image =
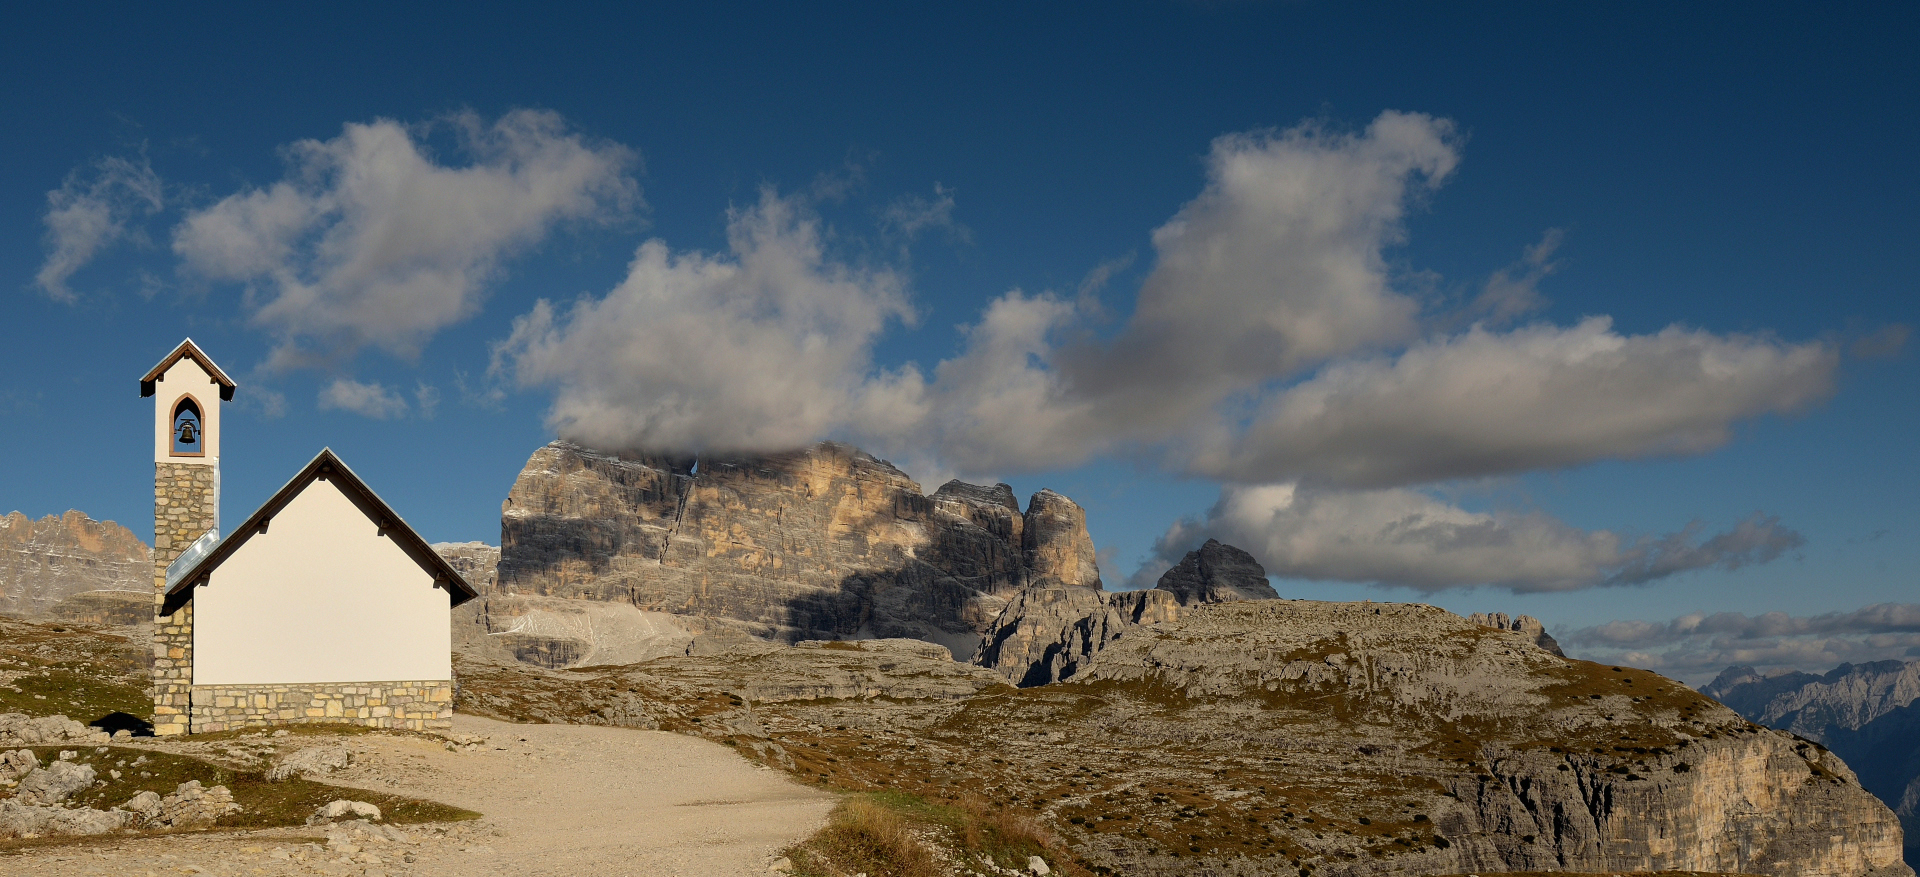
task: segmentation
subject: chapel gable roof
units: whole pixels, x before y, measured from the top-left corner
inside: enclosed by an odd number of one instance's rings
[[[152,396],[156,391],[156,383],[166,371],[182,358],[191,358],[220,385],[220,397],[222,401],[232,401],[236,385],[189,337],[154,366],[140,381],[141,398]]]
[[[272,518],[312,483],[319,480],[332,482],[378,529],[379,534],[391,539],[423,570],[434,578],[435,586],[447,589],[451,606],[458,606],[478,595],[471,585],[328,448],[323,450],[238,527],[234,529],[176,578],[167,592],[163,614],[172,614],[191,600],[193,588],[205,583],[212,572],[253,536],[267,531]]]

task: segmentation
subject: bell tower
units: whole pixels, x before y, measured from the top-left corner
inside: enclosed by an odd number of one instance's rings
[[[151,668],[155,735],[186,734],[190,729],[193,637],[191,604],[170,615],[163,615],[168,567],[197,540],[210,532],[218,540],[220,481],[221,402],[231,401],[236,384],[190,339],[184,340],[140,380],[141,396],[154,398],[154,545],[155,627]]]

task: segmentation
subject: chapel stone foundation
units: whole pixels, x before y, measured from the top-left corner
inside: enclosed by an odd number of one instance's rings
[[[239,728],[299,724],[349,724],[369,727],[423,731],[450,731],[454,694],[451,680],[420,681],[192,686],[191,691],[191,727],[193,733],[208,733]]]

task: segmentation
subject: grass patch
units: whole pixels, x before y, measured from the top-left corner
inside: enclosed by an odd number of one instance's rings
[[[811,838],[788,851],[797,873],[803,877],[822,877],[835,873],[864,873],[874,877],[943,877],[944,872],[938,860],[916,836],[913,823],[900,813],[867,796],[847,799],[831,814],[828,825]]]
[[[76,747],[44,746],[31,748],[43,765],[58,759],[62,749],[75,752],[74,763],[91,765],[103,784],[84,790],[68,802],[104,810],[123,804],[144,790],[164,796],[173,794],[180,784],[196,779],[205,786],[226,785],[243,811],[220,818],[215,827],[251,829],[302,825],[317,809],[334,800],[344,799],[368,802],[380,808],[385,822],[404,824],[478,819],[478,813],[435,802],[372,791],[342,787],[299,778],[269,784],[262,773],[237,770],[195,758],[126,747]]]
[[[148,693],[144,655],[128,639],[62,624],[34,624],[0,617],[0,713],[22,713],[32,716],[63,715],[82,722],[92,722],[117,711],[144,718],[150,714],[152,703]]]
[[[938,859],[927,850],[922,837],[934,837],[963,858],[963,867],[972,867],[976,861],[990,861],[997,866],[1025,872],[1030,856],[1042,856],[1060,874],[1085,875],[1062,842],[1037,821],[1011,809],[993,807],[983,798],[968,795],[952,803],[939,803],[911,793],[891,790],[851,795],[833,814],[827,827],[813,837],[788,851],[800,876],[866,872],[873,877],[912,877],[945,873]]]

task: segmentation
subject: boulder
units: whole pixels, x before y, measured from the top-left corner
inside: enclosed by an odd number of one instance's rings
[[[330,744],[302,749],[281,758],[267,771],[266,778],[268,782],[279,782],[296,776],[303,777],[321,776],[347,767],[352,763],[352,752],[342,745]]]
[[[362,819],[370,821],[378,821],[382,819],[382,814],[378,807],[369,803],[346,800],[335,800],[318,809],[307,821],[307,825],[321,825],[344,819]]]
[[[149,790],[143,790],[117,809],[131,814],[143,823],[159,820],[163,813],[162,797],[156,792]]]
[[[102,811],[89,808],[71,808],[23,803],[16,800],[0,800],[0,838],[46,837],[99,835],[129,827],[133,820],[132,815],[121,811]]]
[[[39,766],[38,759],[31,750],[19,749],[19,750],[0,752],[0,781],[11,782],[25,776]]]
[[[92,743],[105,743],[111,739],[106,731],[84,725],[63,715],[33,717],[17,713],[0,714],[0,746],[54,745],[71,742]]]
[[[33,769],[21,778],[15,790],[14,800],[23,804],[55,804],[64,802],[73,795],[91,786],[96,778],[94,768],[90,765],[79,764],[69,761],[53,761],[43,767]]]
[[[179,784],[175,793],[162,799],[159,822],[174,828],[196,828],[210,826],[220,817],[241,810],[227,787],[218,785],[208,788],[197,780]]]

